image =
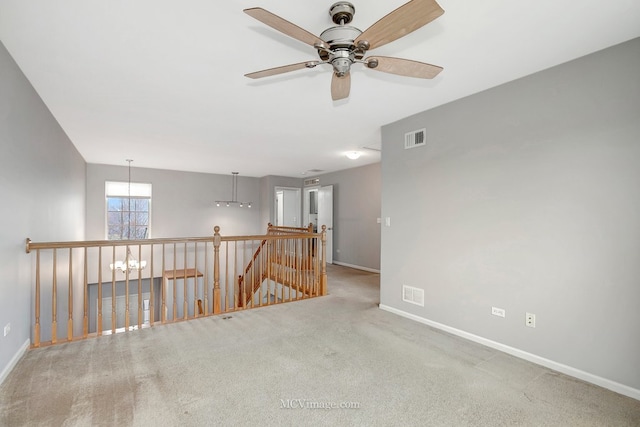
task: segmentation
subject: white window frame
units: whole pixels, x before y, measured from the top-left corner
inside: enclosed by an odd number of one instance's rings
[[[149,206],[148,213],[148,222],[146,238],[151,238],[152,216],[152,184],[148,183],[119,181],[105,181],[105,203],[104,207],[105,221],[105,239],[109,241],[109,236],[108,199],[117,197],[121,198],[142,199],[148,199]],[[135,235],[131,240],[136,240]]]

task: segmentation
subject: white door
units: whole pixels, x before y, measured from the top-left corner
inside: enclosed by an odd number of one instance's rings
[[[332,257],[333,251],[332,247],[333,227],[333,185],[320,187],[318,191],[318,232],[321,232],[322,225],[326,225],[326,262],[330,264],[332,263]]]

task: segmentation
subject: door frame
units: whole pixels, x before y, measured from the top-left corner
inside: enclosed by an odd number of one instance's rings
[[[274,225],[283,225],[278,223],[278,192],[283,191],[292,191],[296,193],[296,196],[294,204],[295,212],[296,212],[295,219],[296,223],[295,227],[301,227],[300,221],[301,217],[301,189],[297,187],[274,186],[273,198],[274,196],[273,221]]]

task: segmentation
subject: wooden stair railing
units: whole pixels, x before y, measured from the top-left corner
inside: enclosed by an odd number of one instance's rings
[[[272,255],[271,251],[266,255],[267,261],[262,258],[262,265],[257,267],[259,257],[264,253],[264,249],[267,244],[267,240],[263,239],[244,270],[243,274],[238,277],[238,306],[244,308],[253,297],[260,287],[263,281],[267,278],[271,278],[271,275],[266,272],[269,268],[269,264],[273,262],[271,259]],[[267,236],[286,235],[304,233],[311,233],[314,225],[310,223],[307,227],[275,226],[269,222],[267,229]],[[248,283],[247,278],[250,277],[254,279]]]
[[[326,295],[326,228],[320,233],[313,233],[310,228],[299,229],[271,226],[267,235],[235,236],[221,236],[216,225],[213,236],[208,237],[105,241],[33,242],[27,238],[26,253],[34,252],[33,283],[32,347],[37,347],[149,327],[159,323],[169,323],[230,312],[263,303],[254,303],[254,295],[281,301]],[[147,266],[126,268],[127,263],[117,262],[123,258],[127,261],[130,255]],[[245,252],[252,266],[245,265]]]
[[[256,293],[260,288],[264,280],[268,279],[285,286],[283,280],[287,281],[286,286],[293,288],[298,292],[304,288],[291,279],[286,279],[286,274],[281,269],[306,270],[311,270],[313,266],[314,238],[309,238],[306,250],[299,257],[297,250],[292,254],[284,248],[278,246],[278,240],[263,240],[253,255],[242,275],[238,277],[238,305],[243,308],[248,306],[253,300]],[[302,234],[311,234],[313,230],[313,224],[310,223],[307,227],[298,227],[276,226],[268,223],[267,236],[298,236]],[[247,280],[248,277],[254,278],[250,284]],[[311,295],[310,291],[306,294]]]

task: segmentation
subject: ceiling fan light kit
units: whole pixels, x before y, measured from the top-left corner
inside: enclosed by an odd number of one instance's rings
[[[261,78],[325,64],[331,65],[333,70],[331,88],[332,100],[348,98],[350,90],[350,71],[353,64],[360,63],[369,69],[409,77],[431,79],[438,75],[442,67],[416,61],[392,57],[378,56],[365,58],[367,51],[391,42],[412,32],[432,21],[445,12],[435,0],[412,0],[388,14],[364,31],[349,25],[355,13],[355,7],[351,3],[344,1],[334,3],[329,10],[329,14],[336,25],[325,30],[318,37],[290,22],[262,8],[244,9],[245,13],[273,28],[316,49],[320,60],[309,61],[277,67],[246,74],[250,78]]]

